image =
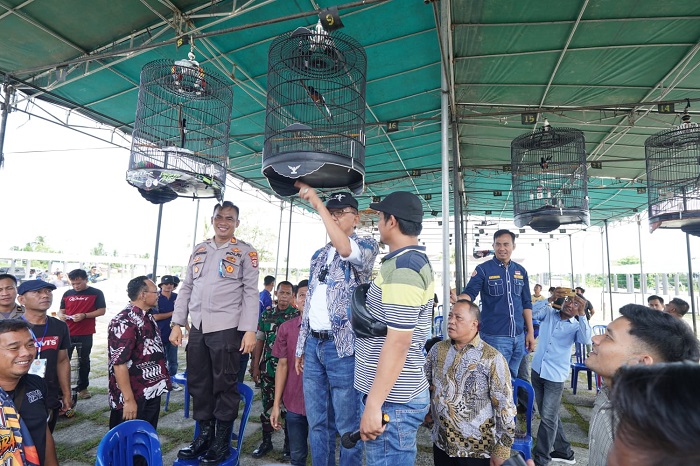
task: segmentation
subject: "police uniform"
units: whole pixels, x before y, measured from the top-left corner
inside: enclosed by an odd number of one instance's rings
[[[237,387],[237,376],[239,369],[241,339],[245,331],[257,331],[258,317],[258,254],[252,246],[235,238],[220,247],[211,239],[197,245],[190,259],[186,276],[175,304],[172,320],[173,325],[185,326],[189,314],[191,322],[191,329],[186,350],[188,387],[194,403],[193,418],[199,421],[215,420],[222,421],[233,421],[237,416],[240,398]]]

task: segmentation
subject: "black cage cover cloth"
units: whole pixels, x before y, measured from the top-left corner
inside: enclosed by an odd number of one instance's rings
[[[181,197],[223,199],[228,160],[229,134],[233,93],[226,77],[200,67],[191,53],[189,60],[158,60],[146,64],[141,71],[137,110],[132,138],[131,155],[126,178],[128,183],[138,188],[143,197],[154,203],[159,204]]]
[[[299,191],[293,186],[298,179],[316,188],[348,188],[358,195],[364,190],[366,54],[355,39],[336,31],[327,32],[318,26],[313,29],[301,27],[274,40],[269,49],[265,137],[262,161],[262,173],[267,177],[271,187],[277,194],[287,197]]]
[[[684,115],[684,123],[674,128],[660,132],[648,138],[645,142],[645,146],[649,223],[651,233],[657,228],[680,229],[684,232],[700,236],[700,128],[697,123],[691,123],[688,115]]]
[[[513,140],[511,144],[511,164],[513,191],[514,222],[517,227],[529,226],[538,232],[547,233],[565,224],[590,224],[589,200],[587,190],[587,172],[584,134],[580,130],[569,128],[555,128],[546,123],[541,129],[524,134]]]

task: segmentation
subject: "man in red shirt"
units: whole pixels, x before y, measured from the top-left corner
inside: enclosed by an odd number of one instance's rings
[[[280,405],[282,401],[286,409],[286,424],[289,436],[289,442],[291,461],[292,466],[306,466],[308,450],[307,442],[308,436],[308,423],[306,415],[301,374],[297,374],[294,365],[288,363],[295,360],[295,352],[301,324],[301,313],[300,315],[280,325],[272,351],[273,356],[279,358],[275,378],[275,385],[274,402],[271,412],[270,421],[274,429],[278,430],[282,429]],[[308,280],[302,280],[297,287],[295,295],[297,309],[303,313],[308,287]]]
[[[104,296],[101,290],[88,286],[87,271],[80,269],[75,269],[68,274],[73,289],[65,292],[60,304],[59,318],[67,323],[69,329],[72,345],[69,351],[69,357],[73,358],[73,347],[79,346],[79,371],[77,384],[74,390],[78,393],[78,399],[91,399],[91,394],[87,389],[89,385],[90,361],[90,355],[93,343],[93,335],[95,331],[95,318],[106,314],[106,304]]]

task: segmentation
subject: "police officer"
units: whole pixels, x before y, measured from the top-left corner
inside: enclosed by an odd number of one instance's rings
[[[255,345],[258,320],[258,257],[255,248],[233,236],[239,224],[239,209],[231,201],[216,204],[211,222],[215,233],[213,238],[197,245],[190,259],[186,276],[176,302],[171,324],[170,342],[181,346],[182,340],[181,326],[185,326],[189,314],[191,325],[187,350],[188,386],[194,402],[193,418],[200,422],[200,434],[190,445],[177,453],[180,459],[194,459],[201,456],[200,464],[218,464],[229,455],[229,439],[238,410],[240,398],[237,387],[240,354],[252,352]]]

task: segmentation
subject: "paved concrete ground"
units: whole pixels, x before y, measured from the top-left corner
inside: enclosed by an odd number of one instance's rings
[[[60,464],[66,466],[86,466],[94,464],[97,445],[107,431],[109,413],[106,388],[107,382],[106,375],[93,379],[91,390],[94,396],[89,400],[79,400],[76,417],[69,419],[61,418],[54,434],[59,456]],[[566,433],[574,448],[578,465],[588,466],[588,448],[587,429],[594,398],[594,391],[588,391],[582,374],[579,383],[579,390],[575,396],[569,388],[565,390],[561,414]],[[188,444],[193,435],[194,421],[183,417],[184,392],[172,392],[169,412],[162,411],[158,429],[161,439],[165,465],[171,465],[176,457],[177,450]],[[261,440],[259,417],[261,407],[257,391],[247,428],[243,446],[242,465],[258,466],[282,461],[281,450],[284,436],[281,432],[273,435],[275,450],[262,460],[253,459],[250,455]],[[416,464],[422,466],[433,465],[432,448],[429,431],[420,427],[419,436],[419,451]],[[93,365],[103,364],[104,359],[96,351]],[[535,416],[533,423],[533,431],[536,436],[539,419]]]
[[[109,319],[119,311],[126,302],[125,283],[110,281],[97,284],[104,291],[108,301],[107,315],[98,319],[97,333],[92,353],[92,370],[90,390],[94,396],[89,400],[79,400],[76,416],[72,419],[60,418],[54,434],[58,451],[59,462],[63,466],[88,466],[94,464],[97,445],[108,430],[109,410],[107,396],[106,329]],[[588,446],[587,431],[595,392],[587,390],[585,375],[580,373],[577,395],[573,395],[571,389],[565,389],[561,413],[566,433],[574,448],[578,466],[588,466]],[[187,445],[192,440],[194,421],[183,418],[184,395],[183,391],[171,393],[169,412],[162,411],[158,429],[160,435],[165,465],[172,465],[176,457],[177,450]],[[259,390],[255,390],[256,394],[242,449],[241,464],[255,466],[282,462],[281,450],[284,435],[280,432],[273,435],[274,451],[258,461],[250,456],[261,440],[259,417],[261,410]],[[419,449],[416,465],[425,466],[434,465],[429,430],[419,428]],[[532,434],[536,435],[539,421],[535,415]],[[181,371],[185,368],[184,351],[180,351]],[[125,300],[112,299],[123,295]]]

